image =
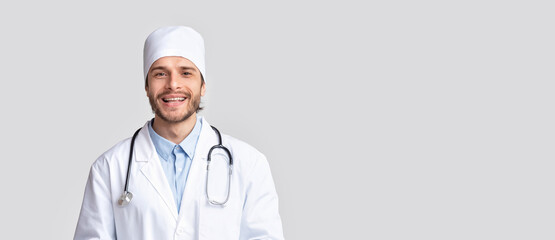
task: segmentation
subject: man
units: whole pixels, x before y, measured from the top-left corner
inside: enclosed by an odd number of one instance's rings
[[[150,121],[132,138],[124,140],[100,156],[92,165],[87,183],[74,239],[120,239],[129,240],[208,239],[212,240],[233,239],[283,239],[281,222],[278,210],[278,200],[267,160],[262,154],[248,144],[218,132],[202,117],[197,117],[201,97],[205,94],[207,81],[204,58],[204,42],[200,34],[188,27],[163,27],[151,33],[145,42],[144,59],[145,90],[155,117]],[[219,147],[212,151],[212,146],[218,145],[220,138],[225,148]],[[207,172],[209,159],[213,163]],[[232,158],[233,164],[227,165]]]

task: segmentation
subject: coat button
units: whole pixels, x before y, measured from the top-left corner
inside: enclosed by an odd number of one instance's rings
[[[183,228],[179,228],[177,231],[177,234],[180,235],[184,233],[185,232]]]

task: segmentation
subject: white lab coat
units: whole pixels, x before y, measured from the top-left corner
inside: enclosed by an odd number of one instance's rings
[[[249,145],[222,133],[223,143],[232,153],[234,162],[230,198],[224,207],[209,204],[205,193],[207,156],[210,147],[217,144],[218,138],[206,120],[202,117],[202,127],[189,173],[179,214],[170,188],[160,163],[158,155],[150,138],[146,124],[139,133],[135,141],[134,156],[130,175],[129,190],[134,196],[130,204],[124,207],[118,205],[117,200],[122,194],[125,183],[131,139],[125,139],[100,156],[92,165],[86,186],[83,202],[74,238],[77,240],[88,239],[152,240],[187,239],[210,240],[241,239],[283,239],[281,220],[278,211],[278,200],[269,166],[265,156]],[[219,187],[227,189],[227,175],[213,176],[211,170],[210,181],[218,182]]]

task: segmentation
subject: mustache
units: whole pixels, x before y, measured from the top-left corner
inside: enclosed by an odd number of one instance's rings
[[[156,98],[161,98],[166,95],[175,94],[184,95],[188,98],[190,99],[191,98],[191,94],[189,92],[179,91],[165,91],[161,93],[160,92],[157,96],[156,94]]]

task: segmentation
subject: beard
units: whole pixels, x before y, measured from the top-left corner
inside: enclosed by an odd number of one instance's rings
[[[190,93],[186,92],[172,92],[168,91],[159,94],[155,97],[149,96],[149,102],[153,113],[161,119],[167,122],[172,123],[177,123],[182,122],[186,120],[199,110],[200,102],[200,94],[199,94],[192,98]],[[162,109],[158,104],[157,99],[161,99],[161,97],[168,94],[182,94],[187,97],[188,103],[184,112],[177,111],[167,111],[165,112],[160,109]]]

